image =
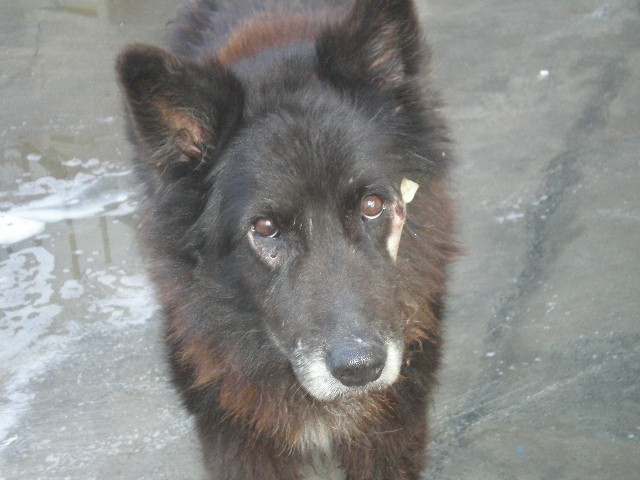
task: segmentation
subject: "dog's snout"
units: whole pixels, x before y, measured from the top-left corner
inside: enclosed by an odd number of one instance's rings
[[[377,380],[380,376],[385,366],[387,358],[387,353],[384,345],[380,342],[367,342],[360,339],[340,341],[330,349],[327,356],[327,361],[330,373],[344,385],[349,387],[362,386]]]

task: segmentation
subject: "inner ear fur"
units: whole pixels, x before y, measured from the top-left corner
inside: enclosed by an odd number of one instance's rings
[[[117,59],[117,71],[138,143],[144,148],[147,159],[156,166],[165,169],[173,164],[195,160],[195,164],[206,161],[208,154],[220,147],[226,132],[233,128],[239,117],[242,106],[242,88],[232,73],[215,61],[202,65],[174,55],[157,47],[142,45],[133,45],[123,51]]]
[[[343,22],[326,28],[320,35],[316,44],[321,76],[346,88],[357,88],[366,85],[375,85],[392,89],[400,87],[421,71],[426,58],[426,48],[421,39],[421,32],[413,0],[356,0],[350,13]]]

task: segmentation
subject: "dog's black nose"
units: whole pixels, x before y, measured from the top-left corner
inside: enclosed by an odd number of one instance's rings
[[[378,342],[370,343],[359,339],[337,342],[329,351],[327,357],[328,366],[333,376],[346,386],[351,387],[365,385],[378,379],[383,371],[386,362],[387,354],[383,344]]]

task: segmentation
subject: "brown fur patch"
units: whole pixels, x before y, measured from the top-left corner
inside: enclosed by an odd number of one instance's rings
[[[260,52],[272,48],[299,43],[306,40],[312,40],[317,32],[318,26],[317,22],[312,22],[308,16],[300,14],[292,15],[264,14],[246,21],[243,26],[232,34],[228,42],[218,53],[218,59],[223,65],[227,66],[245,59],[252,58]]]
[[[218,381],[219,379],[229,375],[225,363],[218,359],[214,351],[205,341],[193,339],[189,342],[181,349],[179,360],[182,364],[191,366],[194,370],[195,379],[192,388],[197,389],[205,387]]]
[[[198,159],[203,156],[203,151],[206,143],[211,141],[209,133],[206,130],[202,122],[187,112],[175,108],[163,101],[158,104],[158,110],[163,120],[168,127],[173,136],[175,144],[183,153],[189,157]]]
[[[386,76],[391,75],[391,78],[386,78],[387,81],[399,81],[404,74],[402,70],[402,59],[400,58],[399,37],[399,26],[392,24],[381,29],[378,35],[377,42],[374,42],[371,47],[371,62],[369,66],[369,70],[374,73],[378,70],[384,71]]]

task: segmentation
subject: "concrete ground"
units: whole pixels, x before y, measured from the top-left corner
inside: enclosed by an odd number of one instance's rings
[[[640,2],[633,0],[537,0],[470,0],[463,2],[428,0],[420,3],[428,36],[436,53],[433,72],[446,100],[460,161],[454,175],[459,207],[461,241],[467,253],[454,268],[444,366],[432,416],[431,468],[424,479],[567,479],[640,480],[640,70]],[[121,479],[202,479],[197,441],[168,383],[163,363],[159,320],[135,246],[137,197],[130,176],[119,98],[113,72],[113,58],[123,45],[132,41],[161,42],[165,26],[175,10],[174,0],[18,0],[0,3],[0,404],[0,480]]]

